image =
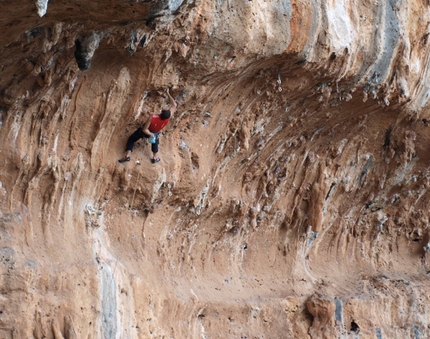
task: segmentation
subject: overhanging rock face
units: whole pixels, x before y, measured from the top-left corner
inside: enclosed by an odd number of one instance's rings
[[[421,2],[376,1],[354,4],[344,1],[98,1],[5,3],[1,20],[0,135],[0,267],[1,271],[0,338],[410,338],[429,338],[429,216],[428,209],[430,180],[429,125],[429,8]],[[128,136],[152,114],[168,107],[167,87],[178,102],[178,109],[160,138],[159,164],[150,163],[151,151],[145,139],[136,143],[130,162],[119,164]]]

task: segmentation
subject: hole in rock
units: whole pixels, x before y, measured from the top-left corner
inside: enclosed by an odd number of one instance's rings
[[[31,37],[36,38],[40,35],[41,31],[39,27],[37,27],[35,28],[30,31],[30,35]]]
[[[360,329],[358,325],[355,321],[352,321],[351,324],[351,332],[353,332],[357,333],[361,330]]]
[[[144,34],[139,43],[139,47],[143,47],[146,41],[146,34]]]
[[[229,230],[230,233],[234,235],[238,234],[240,230],[239,227],[235,226]]]
[[[393,128],[393,126],[390,126],[386,131],[384,143],[383,148],[386,149],[390,144],[391,140],[391,136]]]

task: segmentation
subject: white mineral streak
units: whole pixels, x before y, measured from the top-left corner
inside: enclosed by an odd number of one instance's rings
[[[42,17],[46,14],[48,7],[48,0],[36,0],[36,5],[38,13],[39,16]]]
[[[332,51],[337,54],[342,55],[346,49],[350,50],[352,42],[354,44],[354,37],[356,32],[353,31],[351,20],[347,12],[349,1],[342,0],[334,2],[332,5],[329,1],[327,4],[327,14],[328,32],[330,37],[330,41],[332,46]]]
[[[184,0],[169,0],[169,5],[168,5],[170,10],[173,12],[177,10],[182,4]]]

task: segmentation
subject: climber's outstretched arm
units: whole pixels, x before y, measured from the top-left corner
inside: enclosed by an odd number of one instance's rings
[[[171,108],[170,106],[171,118],[174,113],[175,113],[177,108],[177,104],[174,98],[170,95],[169,88],[168,89],[167,87],[166,92],[170,100],[170,102]]]

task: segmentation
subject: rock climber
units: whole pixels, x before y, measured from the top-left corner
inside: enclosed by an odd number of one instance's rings
[[[151,161],[154,164],[160,161],[160,157],[157,157],[159,140],[158,141],[159,134],[163,128],[167,125],[170,119],[176,111],[177,107],[177,104],[175,100],[170,94],[169,89],[167,89],[166,92],[170,100],[170,106],[168,110],[162,110],[160,114],[154,114],[149,117],[145,124],[141,126],[128,138],[126,146],[126,153],[124,157],[118,160],[119,163],[130,161],[130,155],[133,150],[135,142],[142,138],[147,138],[151,145],[151,150],[153,154]]]

